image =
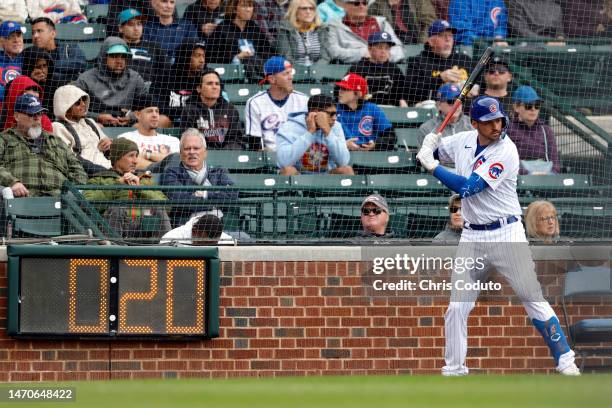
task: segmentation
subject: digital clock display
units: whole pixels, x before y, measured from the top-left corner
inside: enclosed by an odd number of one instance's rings
[[[218,332],[219,261],[216,248],[91,247],[87,246],[26,246],[8,247],[9,285],[9,335],[21,336],[137,337],[217,337]]]

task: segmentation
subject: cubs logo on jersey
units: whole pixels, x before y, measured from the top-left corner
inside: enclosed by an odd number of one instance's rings
[[[367,115],[362,118],[361,119],[358,126],[359,131],[362,135],[367,136],[371,136],[373,133],[374,122],[374,118],[371,116]]]
[[[494,163],[489,167],[488,174],[492,179],[498,179],[503,171],[504,167],[501,163],[497,162],[498,163]]]
[[[281,124],[281,120],[280,116],[276,113],[272,113],[263,119],[261,123],[261,126],[264,131],[273,130],[277,130]]]

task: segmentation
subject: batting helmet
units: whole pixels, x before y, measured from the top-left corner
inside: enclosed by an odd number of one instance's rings
[[[484,122],[500,118],[502,119],[502,125],[505,129],[508,123],[508,119],[502,107],[497,99],[489,96],[480,96],[473,101],[470,110],[470,115],[471,119],[480,122]]]

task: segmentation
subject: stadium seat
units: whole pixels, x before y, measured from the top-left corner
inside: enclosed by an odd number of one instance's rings
[[[416,191],[420,193],[425,193],[429,192],[433,193],[437,193],[446,189],[446,187],[436,178],[430,175],[425,174],[421,175],[411,174],[376,174],[367,176],[367,185],[374,190],[381,192],[401,189],[402,194],[406,191]]]
[[[311,80],[310,68],[309,66],[294,64],[293,67],[293,82],[295,83],[306,82],[310,82]]]
[[[60,41],[103,41],[106,37],[106,27],[102,24],[58,24],[56,27],[56,39]]]
[[[404,45],[404,53],[407,59],[408,58],[415,57],[419,55],[422,51],[425,45],[421,44],[407,44],[409,45]]]
[[[258,92],[264,88],[256,84],[226,84],[224,88],[225,91],[228,95],[230,102],[235,105],[242,105],[246,104],[247,100]]]
[[[92,62],[96,60],[102,45],[102,42],[79,42],[78,45],[85,57],[87,61]]]
[[[353,151],[351,154],[351,164],[357,174],[399,173],[404,173],[416,170],[416,161],[414,153],[402,151]]]
[[[395,128],[396,142],[396,148],[401,149],[406,149],[415,151],[419,149],[418,136],[418,128]]]
[[[412,108],[388,107],[382,106],[381,108],[391,123],[396,127],[412,127],[417,126],[437,115],[437,111],[434,109]]]
[[[600,266],[579,266],[573,270],[569,270],[565,277],[562,306],[570,344],[576,353],[581,359],[580,365],[583,372],[586,357],[593,356],[612,355],[612,350],[598,347],[589,349],[582,346],[589,344],[594,345],[602,342],[607,343],[612,342],[612,314],[604,317],[575,320],[568,313],[567,303],[583,304],[595,301],[597,303],[608,300],[612,298],[612,276],[609,265],[604,264]]]
[[[133,127],[114,127],[108,126],[103,128],[103,133],[104,131],[105,135],[112,139],[116,138],[121,134],[128,132],[134,131],[136,129]]]
[[[518,178],[518,190],[543,189],[578,189],[591,186],[591,178],[589,175],[575,174],[557,174],[553,175],[523,175]]]
[[[245,77],[244,66],[237,64],[208,64],[208,67],[215,70],[219,74],[221,78],[224,83],[236,83],[245,82]]]
[[[257,152],[237,150],[209,150],[206,163],[212,166],[225,168],[231,172],[262,172],[265,168],[265,164],[263,152]]]
[[[230,174],[230,177],[233,181],[235,186],[240,187],[241,196],[245,190],[254,189],[257,191],[266,190],[271,191],[286,188],[290,188],[291,184],[290,176],[285,176],[274,174]]]
[[[89,23],[107,24],[107,18],[108,14],[109,6],[108,4],[89,4],[84,7],[86,17],[87,17]]]
[[[329,85],[315,84],[294,84],[294,90],[304,93],[306,96],[310,97],[315,95],[322,94],[333,97],[333,86]]]
[[[328,65],[318,65],[314,67],[311,67],[310,74],[312,77],[314,79],[321,82],[334,81],[338,81],[342,79],[347,73],[351,65],[339,64],[330,64]]]
[[[8,224],[7,226],[7,236],[57,236],[62,234],[61,205],[60,199],[55,197],[33,197],[29,198],[16,198],[3,201]]]
[[[180,139],[182,134],[183,129],[175,127],[173,128],[162,128],[158,129],[158,133],[160,133],[168,135],[173,136]]]
[[[362,192],[367,185],[365,176],[361,175],[356,175],[352,176],[348,175],[330,174],[303,174],[291,177],[291,185],[299,189],[310,190],[324,190],[322,191],[317,191],[317,195],[326,194],[342,195],[349,191],[353,191]]]
[[[180,3],[176,4],[176,12],[179,19],[182,18],[186,10],[190,3],[193,3],[193,1],[189,1],[191,2]]]

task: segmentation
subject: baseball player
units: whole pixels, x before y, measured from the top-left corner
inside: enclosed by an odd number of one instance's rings
[[[473,268],[466,271],[453,270],[451,300],[445,316],[445,366],[441,369],[444,376],[468,375],[468,369],[465,364],[467,349],[467,320],[479,293],[478,289],[461,293],[454,283],[460,280],[472,283],[485,279],[490,265],[507,279],[522,302],[533,324],[543,337],[551,352],[556,364],[557,371],[565,375],[581,375],[574,361],[574,353],[570,348],[555,312],[544,298],[534,268],[523,227],[520,221],[521,211],[516,190],[519,158],[516,146],[504,133],[508,120],[497,99],[487,96],[480,96],[473,101],[470,111],[471,123],[474,129],[442,138],[434,132],[427,135],[417,156],[423,166],[448,187],[461,196],[464,221],[457,257],[480,257],[485,260],[481,269]],[[455,173],[440,165],[438,159],[455,163]]]

